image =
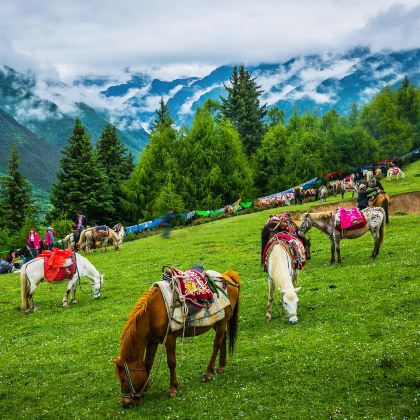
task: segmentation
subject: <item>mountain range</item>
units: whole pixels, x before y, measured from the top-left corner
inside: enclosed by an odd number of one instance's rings
[[[227,94],[224,87],[232,73],[233,65],[222,65],[203,77],[182,77],[171,80],[160,80],[147,73],[141,73],[124,70],[123,77],[97,76],[82,76],[70,83],[38,77],[31,71],[23,73],[6,66],[0,67],[0,146],[3,152],[0,159],[0,172],[4,172],[12,144],[17,143],[21,154],[22,172],[36,185],[47,191],[50,187],[58,167],[59,152],[69,137],[75,116],[79,116],[95,143],[108,120],[117,126],[120,138],[136,158],[149,140],[147,132],[161,97],[167,102],[174,120],[178,126],[191,124],[196,110],[209,98],[218,100]],[[300,113],[309,111],[321,114],[332,108],[343,114],[347,113],[353,103],[363,104],[370,100],[384,85],[397,86],[405,75],[416,84],[420,84],[420,49],[374,53],[367,48],[360,47],[344,53],[299,56],[282,63],[261,64],[247,67],[263,90],[261,101],[269,106],[279,106],[288,117],[295,108]]]

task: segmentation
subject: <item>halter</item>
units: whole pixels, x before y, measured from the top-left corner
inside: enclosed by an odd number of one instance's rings
[[[137,392],[136,391],[132,382],[130,371],[144,371],[147,369],[145,368],[129,368],[125,360],[124,362],[124,367],[128,382],[130,388],[130,392],[129,393],[125,393],[121,392],[121,397],[126,398],[141,398],[144,394],[145,389],[148,383],[148,378],[146,381],[141,391]]]

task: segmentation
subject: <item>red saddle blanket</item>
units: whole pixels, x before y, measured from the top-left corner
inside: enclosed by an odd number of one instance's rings
[[[45,251],[37,257],[44,259],[44,277],[49,283],[61,281],[70,278],[74,275],[75,271],[75,261],[74,256],[72,251],[68,249],[66,250],[62,250],[54,247],[52,251]],[[69,265],[69,259],[71,259],[71,263]]]
[[[349,210],[340,207],[339,211],[339,215],[340,223],[336,225],[336,230],[341,230],[345,229],[347,230],[358,229],[364,227],[367,223],[366,219],[363,213],[357,208],[353,208]]]
[[[288,212],[283,212],[279,214],[273,214],[269,216],[269,219],[266,225],[270,226],[272,230],[276,229],[283,232],[289,233],[293,235],[297,235],[297,227],[293,220]]]
[[[180,294],[180,301],[185,300],[186,303],[190,303],[200,308],[206,308],[210,307],[214,300],[214,295],[209,287],[204,274],[194,270],[183,271],[173,268],[171,268],[172,275],[177,281]]]
[[[299,269],[303,269],[306,263],[306,251],[304,246],[301,240],[296,236],[281,232],[272,237],[265,247],[262,258],[263,263],[264,263],[268,269],[268,263],[269,257],[274,246],[279,243],[283,244],[288,252],[293,262],[294,268]]]
[[[400,169],[398,168],[393,168],[393,174],[396,175],[400,172]]]

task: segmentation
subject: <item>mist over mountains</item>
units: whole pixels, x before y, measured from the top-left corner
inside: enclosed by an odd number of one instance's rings
[[[0,145],[3,151],[0,163],[0,171],[4,171],[12,143],[17,143],[21,154],[22,172],[36,185],[48,190],[53,180],[59,158],[59,151],[66,143],[76,116],[80,117],[95,143],[108,120],[116,125],[120,138],[136,158],[148,141],[147,132],[161,97],[167,102],[177,126],[191,124],[196,110],[209,98],[216,100],[225,95],[224,85],[228,80],[232,72],[233,65],[224,65],[216,68],[204,77],[182,77],[171,80],[160,80],[148,74],[125,71],[125,80],[104,76],[81,76],[69,84],[58,80],[41,80],[33,72],[22,73],[6,66],[0,68]],[[384,85],[397,86],[406,74],[415,85],[420,83],[420,49],[392,52],[371,53],[368,48],[357,48],[345,53],[299,56],[282,63],[263,64],[247,67],[263,90],[262,101],[269,106],[279,106],[288,117],[292,111],[323,113],[332,107],[344,115],[355,102],[362,104],[370,100]],[[44,150],[48,164],[41,165],[39,159]]]

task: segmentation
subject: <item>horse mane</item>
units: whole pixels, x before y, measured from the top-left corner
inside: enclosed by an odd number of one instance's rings
[[[325,220],[329,219],[333,216],[333,212],[331,211],[326,211],[322,212],[310,213],[311,212],[305,213],[310,215],[312,219],[317,220]]]
[[[261,263],[263,263],[262,259],[263,257],[264,250],[268,242],[269,242],[270,236],[271,231],[268,225],[266,224],[263,228],[261,232]]]
[[[135,347],[137,339],[137,322],[145,313],[147,309],[149,303],[159,290],[159,287],[152,287],[141,296],[136,303],[129,316],[124,328],[120,341],[120,355],[123,359],[127,361],[131,358],[135,351]]]

